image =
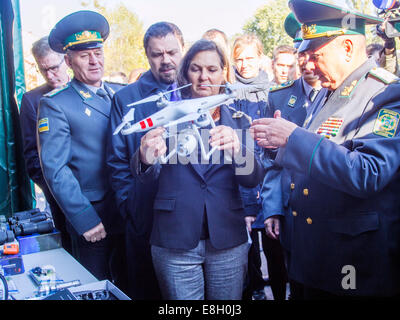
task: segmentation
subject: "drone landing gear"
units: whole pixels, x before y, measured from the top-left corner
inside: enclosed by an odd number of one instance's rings
[[[159,160],[160,163],[163,164],[167,163],[169,159],[177,153],[179,157],[189,157],[193,152],[196,148],[198,143],[200,146],[201,154],[203,159],[207,161],[211,158],[212,154],[218,149],[218,147],[214,147],[207,153],[206,149],[199,131],[199,127],[195,124],[192,124],[191,127],[187,128],[183,130],[178,134],[177,143],[177,147],[170,152],[167,156],[161,156]],[[208,112],[206,116],[207,116],[212,128],[216,127],[215,123]],[[170,136],[167,131],[164,138],[168,138]]]

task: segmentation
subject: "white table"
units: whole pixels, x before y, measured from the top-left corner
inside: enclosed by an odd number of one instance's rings
[[[99,281],[94,276],[77,261],[65,250],[62,247],[57,249],[50,250],[24,255],[22,256],[24,265],[25,272],[23,274],[15,275],[11,277],[19,292],[18,293],[10,292],[15,299],[20,300],[25,300],[35,296],[35,292],[37,287],[29,275],[29,270],[36,267],[41,267],[46,265],[50,265],[54,266],[57,276],[66,282],[68,281],[79,280],[82,285]]]

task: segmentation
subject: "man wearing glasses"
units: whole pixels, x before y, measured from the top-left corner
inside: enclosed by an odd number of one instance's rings
[[[60,231],[62,239],[62,245],[67,251],[71,252],[70,238],[66,231],[65,224],[65,218],[57,203],[48,188],[43,176],[38,154],[36,136],[37,114],[40,99],[45,94],[56,88],[64,85],[69,81],[69,77],[67,73],[67,67],[64,60],[64,55],[56,52],[51,49],[48,43],[48,37],[46,36],[35,42],[32,47],[32,53],[35,59],[37,66],[45,81],[44,84],[24,94],[22,98],[20,113],[20,118],[24,147],[24,157],[29,176],[42,190],[49,205],[56,228]]]

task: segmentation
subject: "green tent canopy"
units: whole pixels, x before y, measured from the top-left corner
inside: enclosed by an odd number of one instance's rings
[[[32,198],[31,185],[27,173],[23,156],[23,151],[21,131],[19,120],[19,113],[16,98],[21,95],[21,88],[24,81],[23,76],[23,64],[19,61],[23,60],[23,55],[21,43],[21,32],[15,32],[14,25],[14,21],[20,22],[18,1],[4,0],[0,0],[0,121],[1,125],[0,130],[0,215],[10,216],[15,212],[32,208]],[[18,94],[16,91],[16,84],[18,81]]]

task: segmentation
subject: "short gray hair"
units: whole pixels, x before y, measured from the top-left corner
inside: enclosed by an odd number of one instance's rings
[[[48,36],[45,36],[33,43],[32,48],[32,53],[36,61],[37,60],[47,56],[48,54],[53,53],[61,56],[65,56],[62,54],[58,53],[54,51],[50,48],[48,40]]]

